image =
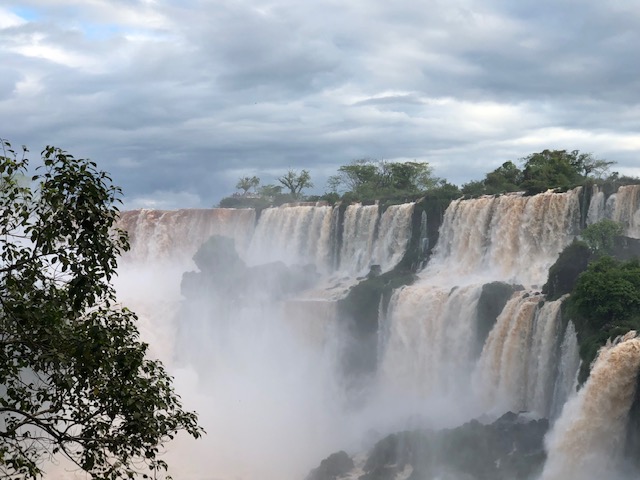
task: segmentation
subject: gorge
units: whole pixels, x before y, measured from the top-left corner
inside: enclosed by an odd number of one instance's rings
[[[309,478],[452,478],[498,478],[491,464],[484,473],[465,470],[469,465],[433,460],[429,467],[407,461],[378,465],[360,452],[375,451],[390,433],[415,432],[421,446],[437,444],[445,458],[462,424],[480,440],[510,422],[517,426],[529,422],[540,442],[546,431],[546,455],[534,457],[530,470],[509,466],[508,474],[545,480],[624,477],[622,457],[628,437],[627,422],[635,400],[640,361],[640,342],[632,332],[605,345],[585,382],[578,390],[579,346],[575,323],[562,312],[563,297],[547,301],[542,289],[551,266],[585,226],[607,217],[622,223],[628,238],[640,238],[640,186],[631,184],[608,196],[597,188],[526,196],[519,193],[454,200],[440,216],[425,199],[392,206],[362,205],[291,204],[262,210],[230,209],[122,212],[120,226],[129,232],[132,249],[122,258],[117,285],[122,302],[141,316],[143,337],[176,378],[176,385],[187,406],[198,410],[208,435],[202,442],[178,441],[167,454],[175,479],[302,479],[329,454],[343,449],[352,463],[339,475]],[[513,449],[529,452],[513,433]],[[496,454],[506,464],[510,450]],[[525,412],[505,420],[506,412]]]

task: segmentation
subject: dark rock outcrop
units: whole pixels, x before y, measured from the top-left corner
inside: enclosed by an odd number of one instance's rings
[[[412,480],[421,480],[427,478],[450,478],[472,480],[513,480],[534,478],[540,471],[545,459],[543,440],[549,426],[547,419],[534,420],[523,414],[509,412],[490,424],[483,424],[475,420],[456,428],[439,431],[427,430],[404,431],[387,436],[378,442],[369,452],[358,480],[395,480],[401,474]],[[317,480],[332,479],[341,477],[310,477],[306,480]],[[312,474],[322,468],[333,456],[329,456]],[[349,471],[341,473],[355,475],[355,466]]]
[[[347,473],[354,468],[354,462],[345,451],[340,451],[332,454],[321,462],[320,466],[310,472],[310,473],[305,480],[334,480]]]

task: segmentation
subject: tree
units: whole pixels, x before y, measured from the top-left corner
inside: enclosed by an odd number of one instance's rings
[[[486,189],[485,185],[484,180],[474,180],[466,183],[462,185],[461,190],[462,194],[471,197],[477,197],[486,194]]]
[[[377,199],[383,197],[400,197],[417,194],[436,187],[440,179],[433,176],[433,168],[426,162],[399,162],[375,161],[367,159],[360,159],[340,167],[337,174],[329,178],[328,187],[333,192],[341,192],[352,198],[363,200]]]
[[[512,192],[520,190],[520,185],[523,179],[523,173],[512,161],[507,161],[493,171],[487,174],[484,181],[485,187],[485,193],[490,194],[495,194],[508,192]]]
[[[249,177],[245,176],[246,177],[241,177],[238,181],[236,185],[236,189],[243,190],[243,195],[247,195],[248,191],[253,188],[256,189],[260,182],[260,179],[256,176]]]
[[[129,247],[126,234],[116,228],[120,189],[112,185],[110,177],[92,162],[74,157],[59,149],[48,146],[42,152],[42,165],[36,169],[32,187],[11,180],[28,171],[27,148],[20,157],[2,140],[0,171],[5,189],[0,199],[0,478],[30,479],[42,476],[42,462],[56,454],[64,455],[95,479],[131,479],[140,470],[144,478],[157,477],[168,465],[157,457],[161,447],[181,429],[198,438],[202,433],[194,413],[184,412],[162,363],[146,358],[147,345],[139,340],[135,313],[116,305],[115,291],[109,282],[115,273],[118,255]]]
[[[570,152],[573,159],[571,162],[576,169],[580,172],[585,179],[593,174],[596,178],[601,178],[608,173],[610,165],[611,166],[617,163],[614,161],[608,161],[596,158],[590,153],[581,153],[577,150]]]
[[[532,154],[524,158],[524,167],[522,175],[523,180],[521,186],[527,193],[532,194],[538,193],[546,190],[558,188],[567,189],[575,187],[583,181],[579,162],[577,159],[578,151],[567,152],[566,150],[545,150],[541,152]]]
[[[575,307],[578,314],[588,321],[591,328],[598,329],[610,323],[620,322],[640,313],[640,264],[637,259],[626,262],[620,262],[608,256],[604,256],[590,264],[586,272],[581,274],[571,297],[571,302]]]
[[[300,197],[302,190],[306,188],[312,188],[313,186],[309,172],[306,170],[302,170],[299,174],[294,170],[289,170],[286,174],[276,179],[286,188],[289,189],[291,196],[296,199]]]
[[[380,178],[379,166],[368,159],[359,159],[353,161],[348,165],[339,166],[338,174],[328,178],[328,186],[331,191],[336,192],[340,191],[344,193],[346,191],[351,192],[357,195],[361,195],[370,190],[375,190],[375,187],[379,186]]]
[[[269,184],[261,186],[258,192],[262,197],[268,197],[272,198],[282,194],[282,186],[276,185]]]
[[[581,233],[581,236],[592,252],[597,255],[610,255],[613,251],[615,237],[622,235],[624,231],[624,227],[621,223],[608,219],[604,219],[586,227]]]
[[[433,176],[433,168],[426,162],[381,162],[381,175],[383,179],[383,187],[399,193],[417,193],[435,187],[439,179]]]

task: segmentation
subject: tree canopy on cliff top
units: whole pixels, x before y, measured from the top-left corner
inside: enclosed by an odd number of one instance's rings
[[[23,479],[42,477],[46,461],[56,454],[65,456],[95,479],[133,478],[140,471],[143,477],[156,477],[168,466],[158,456],[161,446],[181,429],[198,438],[202,433],[194,413],[185,412],[161,363],[146,358],[147,345],[140,341],[134,313],[116,305],[115,293],[109,282],[115,273],[117,256],[129,246],[125,233],[114,228],[120,191],[92,161],[77,159],[58,148],[48,147],[42,152],[42,162],[29,184],[15,179],[27,173],[26,147],[21,156],[16,155],[7,142],[3,141],[0,159],[0,478]]]

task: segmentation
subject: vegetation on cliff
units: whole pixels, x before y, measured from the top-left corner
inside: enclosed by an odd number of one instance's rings
[[[575,287],[566,303],[565,312],[574,322],[579,340],[581,357],[583,361],[580,377],[583,381],[588,375],[590,366],[599,349],[608,340],[624,334],[631,330],[640,330],[640,260],[619,261],[609,256],[603,256],[589,265],[586,271],[579,276]]]
[[[581,382],[587,378],[591,364],[600,348],[609,339],[626,333],[630,330],[640,330],[640,261],[637,255],[640,251],[636,245],[637,241],[621,236],[623,229],[619,223],[604,219],[585,228],[581,233],[582,240],[576,240],[562,251],[554,265],[550,268],[548,280],[543,288],[548,300],[555,300],[566,294],[570,294],[563,306],[563,317],[574,322],[579,340],[582,365],[579,377]]]

